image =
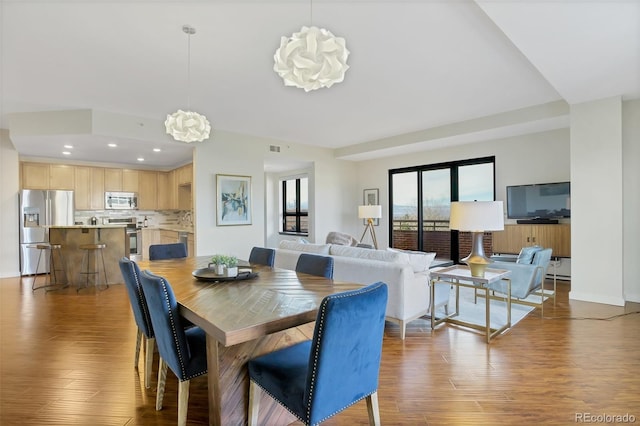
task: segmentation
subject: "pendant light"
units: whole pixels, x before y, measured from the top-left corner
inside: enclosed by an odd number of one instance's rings
[[[166,132],[172,136],[175,140],[188,143],[195,142],[200,142],[209,138],[211,127],[209,122],[206,117],[196,112],[190,111],[189,97],[190,83],[190,41],[191,35],[196,34],[196,29],[189,25],[183,25],[182,29],[188,36],[188,54],[187,77],[187,112],[180,109],[175,113],[168,115],[165,122]]]
[[[289,37],[282,36],[280,46],[274,54],[274,70],[284,81],[285,86],[294,86],[303,89],[307,92],[325,87],[330,88],[333,84],[342,82],[346,71],[349,67],[346,62],[350,52],[346,49],[345,38],[334,36],[330,31],[313,26],[303,26],[299,32],[294,33]],[[311,22],[313,4],[311,0]]]

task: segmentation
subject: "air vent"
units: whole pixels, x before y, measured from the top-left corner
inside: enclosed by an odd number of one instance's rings
[[[280,152],[280,146],[272,145],[270,145],[270,151],[273,152]]]

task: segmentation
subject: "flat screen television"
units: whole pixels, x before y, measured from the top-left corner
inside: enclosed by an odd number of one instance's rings
[[[557,218],[569,218],[571,210],[570,203],[570,182],[559,182],[557,183],[549,183],[535,184],[511,186],[507,186],[507,217],[511,219],[520,219],[517,223],[557,223]]]

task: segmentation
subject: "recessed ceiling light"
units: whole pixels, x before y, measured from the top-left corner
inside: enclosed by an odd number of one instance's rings
[[[159,148],[153,148],[153,151],[156,152],[161,152],[161,149]]]
[[[69,155],[72,154],[68,151],[63,151],[62,154],[65,155]]]
[[[117,147],[117,144],[113,143],[109,143],[108,146],[112,148]]]
[[[140,157],[136,159],[138,160],[137,161],[141,162],[145,161],[144,158]]]
[[[66,143],[63,147],[67,149],[73,149],[73,145],[67,144]]]

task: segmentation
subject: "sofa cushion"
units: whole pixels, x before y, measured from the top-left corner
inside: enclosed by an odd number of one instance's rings
[[[516,263],[523,264],[531,264],[534,258],[534,254],[538,251],[542,250],[542,247],[538,246],[530,246],[528,247],[523,247],[520,252],[516,261]]]
[[[388,248],[387,251],[398,252],[407,254],[409,258],[409,262],[412,267],[414,272],[422,272],[428,270],[433,260],[435,259],[436,253],[432,252],[428,253],[427,252],[406,250],[392,248]]]
[[[331,245],[330,251],[330,255],[336,256],[356,258],[370,260],[375,260],[403,264],[409,264],[408,254],[396,252],[391,252],[383,250],[374,250],[366,248],[355,247],[335,245]]]
[[[328,255],[331,245],[327,244],[317,244],[303,243],[295,241],[289,240],[282,240],[279,245],[279,248],[309,253],[321,254]]]

